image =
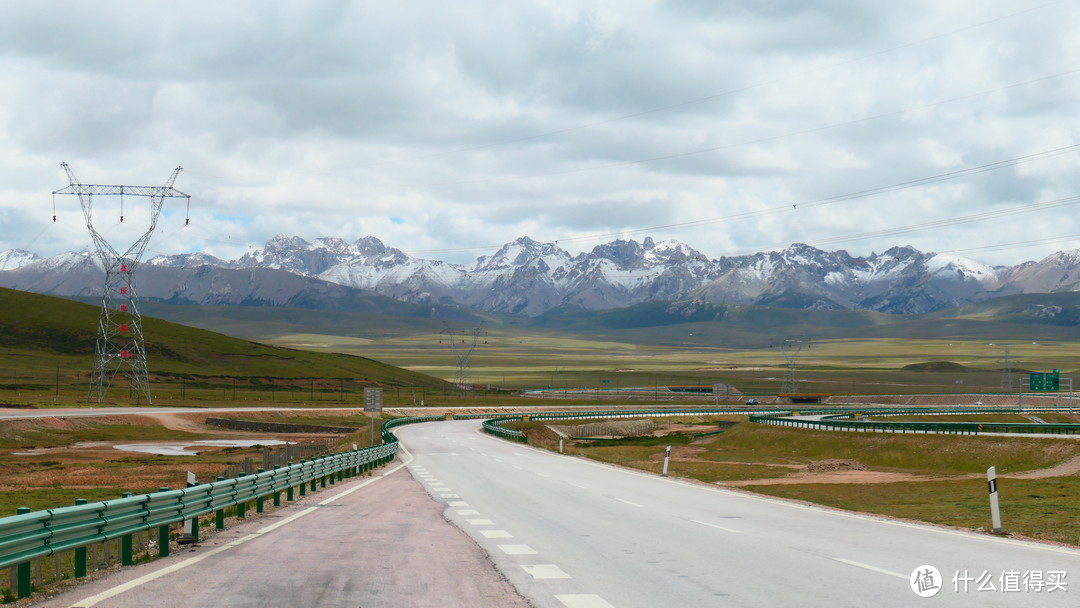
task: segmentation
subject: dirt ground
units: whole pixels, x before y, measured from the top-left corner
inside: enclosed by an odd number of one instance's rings
[[[157,456],[141,452],[124,451],[116,447],[134,444],[183,444],[191,441],[183,439],[135,439],[118,441],[79,441],[71,445],[6,449],[0,450],[0,492],[15,492],[38,488],[88,489],[102,487],[116,487],[137,490],[164,487],[183,487],[189,469],[201,479],[211,479],[229,466],[250,457],[261,464],[261,450],[257,448],[234,448],[201,444],[184,451],[205,458],[206,462],[193,461],[189,456]],[[65,430],[74,431],[99,425],[123,424],[167,429],[198,434],[196,439],[250,439],[298,442],[337,436],[322,434],[277,434],[226,430],[204,424],[209,414],[202,413],[184,414],[148,414],[98,417],[50,417],[2,421],[0,436],[27,438],[46,430]],[[23,443],[33,445],[33,439],[24,439]],[[100,465],[115,462],[115,466]]]

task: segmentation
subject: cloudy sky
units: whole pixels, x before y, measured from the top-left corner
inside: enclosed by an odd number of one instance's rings
[[[573,254],[616,239],[677,239],[712,257],[784,248],[795,241],[863,255],[901,244],[1008,265],[1080,245],[1080,3],[1076,0],[726,0],[305,1],[65,2],[0,0],[0,250],[25,249],[46,256],[91,245],[77,197],[50,194],[68,184],[61,161],[85,184],[162,185],[177,164],[184,167],[174,187],[191,195],[190,214],[181,200],[168,200],[147,255],[200,251],[234,259],[277,234],[354,239],[370,235],[419,257],[469,262],[520,236],[555,242]],[[145,227],[146,198],[121,200],[101,196],[94,200],[94,226],[121,249]]]

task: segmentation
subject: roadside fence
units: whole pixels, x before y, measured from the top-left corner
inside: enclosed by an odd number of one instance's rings
[[[75,505],[37,511],[21,507],[16,515],[0,517],[0,569],[10,568],[10,581],[7,589],[0,588],[0,601],[29,597],[34,588],[55,580],[86,577],[90,571],[119,562],[123,565],[169,555],[174,541],[198,542],[200,525],[212,522],[218,530],[224,528],[227,511],[244,520],[253,506],[256,513],[262,513],[269,501],[275,507],[352,477],[365,475],[393,460],[398,450],[398,441],[390,429],[404,424],[444,419],[440,417],[395,418],[384,423],[380,445],[277,465],[270,465],[249,474],[238,474],[230,478],[222,475],[215,481],[181,489],[162,488],[157,492],[135,495],[128,493],[117,499],[91,503],[80,499]],[[290,456],[305,448],[295,444],[272,451]],[[178,531],[184,520],[190,520],[190,533],[186,536]],[[254,463],[243,463],[240,467],[245,469]]]

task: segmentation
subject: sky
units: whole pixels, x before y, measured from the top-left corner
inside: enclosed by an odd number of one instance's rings
[[[578,253],[617,239],[678,240],[713,258],[782,249],[796,242],[863,256],[899,245],[969,257],[990,264],[1016,264],[1080,246],[1080,0],[760,0],[274,1],[76,2],[0,0],[0,247],[50,255],[93,247],[78,196],[52,194],[70,183],[60,163],[67,162],[80,184],[164,185],[177,165],[183,167],[173,186],[192,198],[166,199],[146,256],[200,251],[233,260],[278,235],[354,240],[371,235],[416,257],[466,263],[524,236]],[[150,200],[99,196],[92,200],[93,227],[119,252],[150,228]]]

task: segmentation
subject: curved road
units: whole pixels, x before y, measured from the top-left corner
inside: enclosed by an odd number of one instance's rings
[[[1080,568],[1080,551],[818,508],[644,474],[541,451],[481,435],[476,422],[463,421],[402,427],[398,435],[416,456],[410,467],[434,497],[447,503],[449,517],[492,555],[497,567],[538,607],[767,606],[910,606],[919,601],[962,606],[1080,606]],[[942,575],[941,589],[934,598],[923,600],[910,587],[909,576],[920,565],[933,565]],[[1065,585],[1050,592],[1038,583],[1052,577]]]
[[[259,531],[230,530],[191,553],[123,571],[43,604],[50,607],[97,606],[523,606],[507,582],[537,608],[614,608],[677,606],[914,606],[1077,606],[1080,551],[828,510],[634,472],[541,451],[481,434],[478,421],[453,421],[398,427],[408,471],[394,463],[379,476],[308,496],[309,506],[291,507],[243,526]],[[921,565],[934,565],[941,575],[937,596],[923,600],[913,591],[908,577]],[[441,514],[462,529],[475,543],[444,522]],[[484,552],[506,580],[494,575]]]

